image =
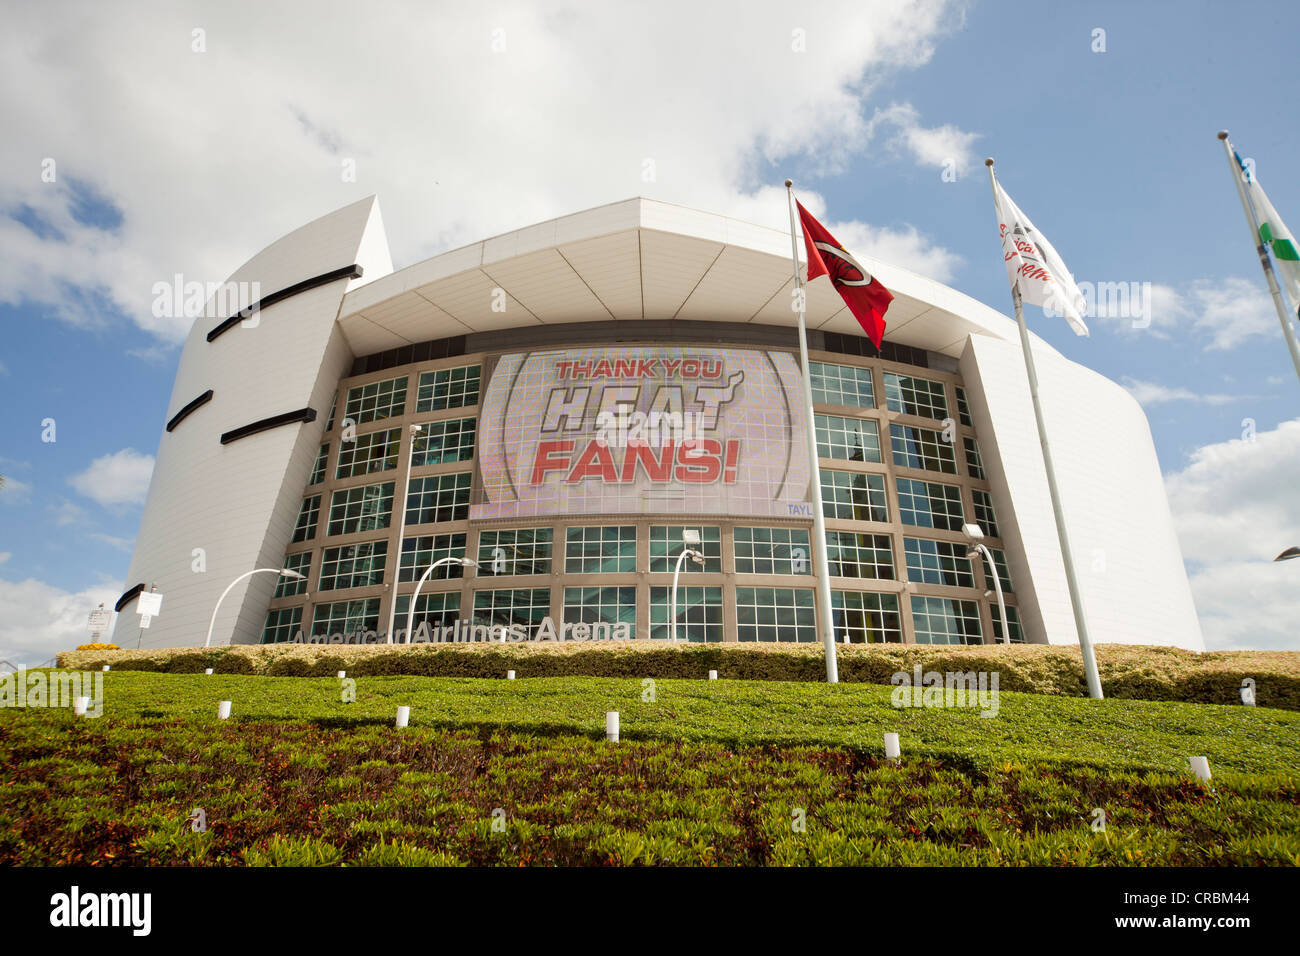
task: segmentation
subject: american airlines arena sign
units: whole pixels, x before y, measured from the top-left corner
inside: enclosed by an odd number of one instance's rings
[[[483,501],[470,509],[473,520],[564,514],[618,514],[659,513],[806,516],[809,473],[805,448],[807,423],[798,366],[789,352],[678,346],[671,348],[618,347],[515,353],[500,356],[491,371],[480,414],[479,476]]]
[[[396,629],[394,641],[398,644],[439,643],[506,643],[523,642],[629,640],[634,637],[631,624],[627,622],[556,622],[547,615],[538,624],[534,633],[519,623],[506,624],[456,620],[450,624],[433,627],[423,620],[408,637],[405,628]],[[300,630],[290,643],[309,644],[387,644],[386,633],[372,630],[307,636]]]

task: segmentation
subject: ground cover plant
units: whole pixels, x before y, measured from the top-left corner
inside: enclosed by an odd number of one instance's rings
[[[76,718],[67,709],[0,709],[0,864],[63,864],[837,864],[1296,865],[1300,860],[1300,714],[1273,709],[1001,694],[996,718],[972,709],[895,708],[888,687],[784,682],[555,678],[496,680],[374,676],[358,678],[350,704],[338,679],[112,672],[105,676],[104,717]],[[1208,755],[1215,776],[1207,787],[1187,772],[1189,755]],[[897,765],[883,759],[881,733],[899,732],[904,753]],[[620,711],[623,741],[603,741],[604,711]],[[412,707],[411,727],[392,727],[397,704]],[[234,702],[230,721],[215,718],[218,700]],[[192,829],[199,809],[206,829]]]

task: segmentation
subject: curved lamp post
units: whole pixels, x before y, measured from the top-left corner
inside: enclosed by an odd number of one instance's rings
[[[415,608],[421,588],[435,569],[442,565],[455,563],[465,567],[477,567],[477,562],[471,559],[463,557],[448,556],[437,560],[427,568],[419,580],[410,600],[405,633],[409,644],[413,626]],[[387,638],[387,643],[394,643],[391,628]],[[394,588],[393,603],[394,611],[397,598],[396,589]]]
[[[1003,593],[995,562],[990,551],[982,542],[983,532],[978,524],[964,524],[963,530],[969,542],[969,549],[966,555],[968,559],[981,555],[987,560],[990,574],[994,582],[1002,627],[1003,643],[1010,644],[1010,635]]]
[[[218,611],[224,599],[237,583],[250,576],[257,573],[274,573],[278,575],[301,579],[305,579],[305,575],[293,570],[282,568],[261,568],[246,572],[238,577],[227,587],[218,600],[212,614],[204,646],[209,647]]]
[[[679,575],[684,560],[688,557],[698,565],[703,566],[705,562],[704,555],[689,546],[701,544],[699,532],[687,529],[683,531],[683,542],[687,546],[678,557],[675,567],[671,591],[670,622],[670,640],[676,642],[677,592]]]

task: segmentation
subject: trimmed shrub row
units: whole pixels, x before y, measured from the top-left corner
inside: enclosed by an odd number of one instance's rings
[[[60,668],[96,670],[108,663],[116,670],[199,674],[209,667],[220,673],[272,676],[332,676],[340,669],[356,676],[375,675],[499,678],[510,668],[521,678],[575,676],[700,679],[715,669],[723,680],[821,681],[826,676],[821,646],[788,644],[664,644],[638,641],[589,643],[417,645],[413,646],[316,645],[239,645],[206,649],[70,651],[57,656]],[[1300,652],[1256,651],[1197,653],[1174,648],[1104,645],[1096,650],[1104,691],[1108,697],[1239,705],[1242,680],[1254,679],[1258,705],[1300,711]],[[888,684],[898,671],[996,671],[1000,690],[1071,696],[1087,695],[1081,656],[1077,647],[1031,645],[952,647],[916,645],[847,645],[839,648],[839,675],[843,682]]]

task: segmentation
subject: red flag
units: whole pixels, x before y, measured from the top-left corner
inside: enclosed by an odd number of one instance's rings
[[[894,296],[878,281],[874,279],[828,231],[796,201],[803,230],[808,261],[807,282],[826,274],[869,339],[879,350],[885,329],[884,316]]]

